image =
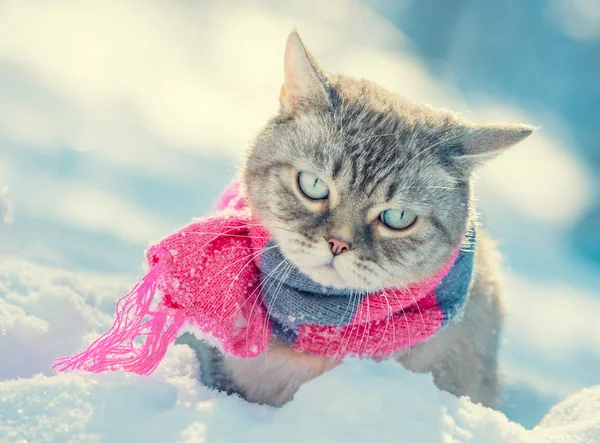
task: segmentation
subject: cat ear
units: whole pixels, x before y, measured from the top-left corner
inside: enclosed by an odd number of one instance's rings
[[[293,115],[309,107],[313,106],[326,105],[328,102],[328,95],[325,87],[322,81],[321,70],[303,44],[297,32],[294,30],[289,34],[286,46],[284,60],[284,82],[280,94],[279,100],[282,111],[289,115]]]
[[[480,125],[466,124],[464,128],[461,153],[459,157],[462,164],[470,170],[490,160],[504,152],[510,147],[520,142],[532,134],[535,128],[531,126],[522,124],[505,125],[497,124],[478,124]]]

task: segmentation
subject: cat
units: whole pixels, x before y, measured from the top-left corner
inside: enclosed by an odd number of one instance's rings
[[[474,169],[529,136],[534,129],[526,125],[470,124],[452,113],[409,101],[367,80],[325,73],[293,30],[288,38],[284,58],[284,80],[279,99],[280,112],[265,125],[249,148],[242,173],[242,189],[252,212],[273,235],[284,256],[313,281],[333,288],[354,288],[366,292],[392,286],[405,286],[429,277],[448,261],[475,220],[471,180]],[[474,264],[468,298],[462,316],[429,340],[389,356],[411,371],[431,373],[438,388],[487,406],[496,406],[499,399],[498,348],[503,315],[498,268],[499,257],[488,235],[478,226]],[[239,393],[248,401],[277,406],[288,403],[302,384],[339,364],[339,360],[299,352],[274,339],[267,352],[256,358],[244,359],[223,355],[187,334],[179,340],[197,350],[205,383],[226,391]]]

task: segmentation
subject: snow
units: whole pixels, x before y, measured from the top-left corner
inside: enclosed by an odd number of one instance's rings
[[[135,441],[226,442],[388,442],[416,441],[439,442],[587,442],[600,440],[600,386],[582,390],[555,406],[536,428],[529,430],[511,421],[503,414],[438,390],[429,375],[408,372],[395,362],[377,363],[365,360],[351,360],[303,386],[292,402],[279,409],[247,403],[239,398],[207,390],[198,383],[198,364],[191,349],[184,345],[174,345],[153,376],[145,377],[118,372],[97,374],[77,373],[55,374],[50,369],[53,357],[64,355],[84,346],[109,324],[111,305],[128,283],[126,278],[71,273],[17,260],[0,260],[0,356],[0,441],[96,441],[127,442]]]
[[[369,8],[368,3],[351,0],[276,2],[270,0],[144,4],[108,1],[82,7],[80,1],[66,0],[59,9],[49,4],[8,3],[0,7],[0,305],[0,441],[264,441],[336,441],[557,442],[600,441],[594,410],[600,409],[600,377],[600,280],[597,271],[583,264],[565,242],[575,223],[589,207],[595,188],[594,170],[577,155],[574,132],[554,109],[519,108],[506,97],[477,96],[460,92],[412,52],[414,46],[392,23]],[[464,112],[469,119],[531,123],[543,127],[538,133],[479,172],[477,194],[485,225],[499,242],[505,258],[507,313],[501,364],[507,385],[500,413],[436,391],[429,376],[406,373],[399,365],[352,361],[305,385],[292,403],[279,410],[252,405],[208,391],[199,385],[197,361],[186,346],[174,346],[154,375],[145,378],[123,374],[53,374],[52,359],[80,350],[110,325],[117,297],[128,291],[143,267],[143,247],[209,210],[213,198],[233,174],[232,164],[277,104],[281,74],[281,56],[287,32],[296,24],[306,43],[326,68],[372,79],[412,98]],[[570,2],[555,0],[557,12]],[[585,11],[580,0],[574,12]]]

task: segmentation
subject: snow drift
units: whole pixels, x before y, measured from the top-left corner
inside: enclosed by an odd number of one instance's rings
[[[410,373],[394,362],[377,363],[369,361],[351,360],[302,387],[292,402],[280,409],[249,404],[236,397],[227,397],[198,385],[198,366],[191,350],[183,345],[175,345],[151,378],[122,373],[87,374],[83,373],[53,374],[50,368],[53,357],[82,348],[110,323],[114,300],[128,283],[119,279],[89,275],[78,276],[14,260],[0,262],[0,402],[0,441],[119,441],[260,442],[422,442],[581,442],[600,441],[600,386],[574,394],[558,405],[532,431],[510,421],[501,413],[472,403],[466,398],[456,398],[435,388],[429,375]]]
[[[238,398],[217,396],[211,399],[201,399],[203,389],[189,383],[193,374],[171,374],[171,382],[120,373],[108,374],[63,374],[56,376],[37,375],[32,378],[0,382],[0,441],[96,441],[125,442],[139,441],[240,442],[395,442],[570,442],[575,443],[600,441],[600,387],[585,390],[569,398],[554,408],[535,429],[529,431],[506,418],[503,414],[436,390],[428,376],[409,373],[392,362],[379,364],[365,361],[351,361],[301,388],[294,401],[280,409],[250,405]],[[197,394],[199,399],[181,400],[181,391],[188,389]],[[175,361],[187,366],[189,356],[182,352]]]

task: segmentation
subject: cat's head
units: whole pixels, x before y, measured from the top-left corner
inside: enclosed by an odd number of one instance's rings
[[[470,178],[474,168],[531,134],[533,128],[523,125],[475,125],[462,121],[454,114],[408,101],[368,81],[324,73],[306,49],[295,31],[288,38],[284,62],[284,83],[281,90],[279,115],[267,123],[250,148],[244,169],[243,184],[251,210],[272,233],[285,256],[316,282],[340,288],[354,288],[367,291],[417,282],[432,275],[450,258],[463,239],[471,213]]]

